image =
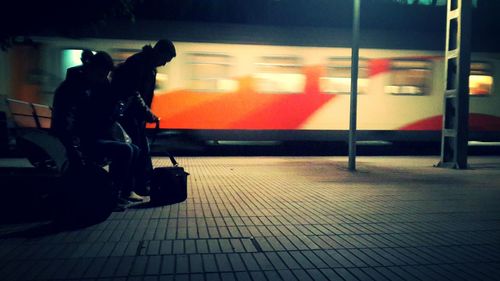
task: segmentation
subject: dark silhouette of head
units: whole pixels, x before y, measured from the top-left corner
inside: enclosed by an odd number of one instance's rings
[[[93,81],[102,81],[108,78],[109,72],[114,68],[114,64],[112,58],[107,52],[99,51],[91,57],[87,65],[88,66],[89,76]]]
[[[81,58],[82,64],[85,65],[89,63],[93,55],[94,55],[92,51],[88,49],[84,49],[83,51],[82,49]]]
[[[155,51],[156,55],[156,66],[161,66],[166,64],[166,63],[171,61],[176,55],[176,50],[174,44],[170,41],[171,40],[161,39],[154,45],[153,50]]]

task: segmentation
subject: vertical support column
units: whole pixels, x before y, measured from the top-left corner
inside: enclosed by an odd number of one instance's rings
[[[471,12],[472,0],[448,0],[447,5],[447,34],[445,60],[445,89],[444,100],[443,123],[441,146],[441,157],[438,166],[443,167],[459,169],[467,169],[467,161],[468,128],[469,106],[469,88],[470,54]]]
[[[350,116],[349,139],[349,155],[348,168],[351,172],[356,170],[356,164],[355,160],[356,154],[356,133],[357,111],[357,88],[359,56],[359,47],[360,3],[361,0],[354,0],[353,21],[352,46],[351,69],[351,85],[350,108]]]

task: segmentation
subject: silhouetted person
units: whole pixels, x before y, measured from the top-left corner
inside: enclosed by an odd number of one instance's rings
[[[60,139],[67,149],[71,165],[77,166],[82,164],[83,159],[100,161],[103,157],[111,160],[110,167],[110,173],[113,180],[117,197],[120,190],[128,194],[132,184],[131,174],[139,149],[134,145],[112,139],[111,134],[111,129],[116,118],[116,111],[117,101],[112,94],[108,76],[113,67],[113,62],[110,56],[104,52],[96,52],[87,64],[83,65],[81,71],[75,76],[67,78],[58,88],[55,93],[53,105],[53,114],[51,128],[52,133]]]
[[[112,75],[112,83],[113,91],[123,100],[126,105],[121,123],[131,138],[133,143],[137,145],[140,149],[138,164],[139,168],[134,175],[135,179],[135,191],[143,195],[148,193],[153,168],[150,153],[149,145],[145,129],[146,123],[159,120],[150,109],[154,94],[156,79],[157,67],[162,66],[171,61],[176,55],[176,51],[172,42],[168,40],[160,40],[152,47],[149,45],[144,46],[140,52],[135,54],[130,57],[116,68]]]

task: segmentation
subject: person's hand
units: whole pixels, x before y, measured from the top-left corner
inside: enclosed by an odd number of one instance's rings
[[[160,127],[160,118],[158,117],[156,117],[155,122],[154,120],[156,130],[158,130]]]
[[[159,122],[160,118],[153,113],[151,112],[150,111],[150,115],[147,121],[149,123],[155,123]]]

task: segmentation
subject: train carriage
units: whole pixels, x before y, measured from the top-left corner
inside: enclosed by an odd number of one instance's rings
[[[350,75],[350,48],[345,46],[305,43],[295,45],[284,42],[269,44],[264,40],[251,40],[251,44],[243,40],[205,41],[174,38],[178,56],[166,66],[158,69],[157,86],[152,109],[161,119],[161,129],[176,130],[194,135],[203,140],[326,140],[345,141],[349,127]],[[381,48],[381,43],[361,48],[359,66],[358,128],[360,139],[369,140],[404,141],[439,141],[441,136],[444,83],[444,52],[422,48]],[[498,53],[474,53],[471,58],[470,93],[470,136],[471,140],[500,141],[500,89],[495,85],[499,76],[500,58]],[[84,48],[108,51],[118,63],[152,41],[101,39],[72,40],[56,38],[42,37],[37,39],[42,43],[42,70],[57,78],[44,80],[41,91],[50,93],[62,79],[66,68],[79,63],[80,52]]]

